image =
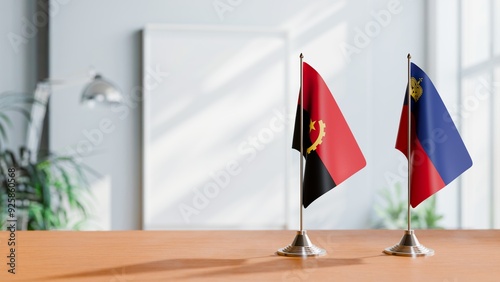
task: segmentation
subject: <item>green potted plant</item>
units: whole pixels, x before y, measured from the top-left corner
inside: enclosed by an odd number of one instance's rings
[[[12,123],[8,112],[17,112],[30,120],[30,112],[26,109],[36,101],[24,95],[5,93],[0,95],[0,206],[1,224],[5,224],[7,217],[7,200],[13,186],[8,184],[9,172],[15,171],[15,215],[18,220],[18,228],[30,230],[78,229],[88,216],[85,204],[82,195],[90,193],[86,174],[94,171],[78,161],[72,156],[66,156],[49,153],[41,156],[35,162],[30,156],[39,152],[30,152],[26,147],[20,147],[17,153],[6,148],[5,143],[8,138],[8,130],[12,128]]]
[[[385,189],[381,191],[380,198],[382,201],[375,206],[375,212],[377,216],[374,224],[374,228],[400,229],[407,229],[407,195],[402,192],[402,184],[398,182],[394,184],[394,189]],[[439,229],[443,228],[440,223],[444,216],[437,212],[437,204],[435,194],[417,207],[411,210],[411,220],[412,228],[419,229]]]

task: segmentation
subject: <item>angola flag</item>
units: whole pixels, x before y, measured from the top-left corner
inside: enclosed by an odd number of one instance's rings
[[[431,80],[418,66],[412,63],[411,68],[411,150],[410,203],[412,207],[416,207],[423,201],[444,187],[473,165],[472,160],[443,102]],[[408,89],[407,89],[404,101],[396,143],[395,147],[408,157]]]
[[[300,105],[300,95],[296,116],[292,148],[300,151],[300,111],[303,107],[304,120],[303,129],[303,155],[306,161],[305,167],[303,189],[303,204],[306,208],[315,200],[348,178],[366,165],[365,159],[348,125],[330,91],[321,76],[311,66],[303,62],[303,95],[304,105]]]

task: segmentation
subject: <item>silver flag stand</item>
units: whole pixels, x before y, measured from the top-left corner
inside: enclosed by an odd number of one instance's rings
[[[400,243],[393,246],[385,249],[383,252],[390,255],[405,256],[415,257],[424,256],[430,256],[434,255],[434,250],[427,248],[421,244],[419,242],[415,234],[414,235],[414,230],[405,230],[405,233],[401,239]]]
[[[390,255],[405,256],[411,257],[430,256],[434,255],[434,250],[427,248],[421,244],[419,242],[411,227],[410,201],[411,183],[411,122],[411,94],[412,94],[410,61],[411,57],[409,53],[407,57],[408,61],[408,130],[408,196],[407,217],[408,227],[399,243],[391,247],[386,248],[383,252]]]
[[[304,157],[303,152],[303,123],[304,125],[303,108],[303,55],[301,52],[300,57],[300,128],[300,175],[300,229],[297,233],[293,242],[289,245],[285,247],[278,250],[277,254],[282,256],[301,257],[317,256],[321,256],[326,254],[325,250],[314,245],[309,238],[307,234],[307,231],[303,229],[303,161]]]
[[[277,254],[283,256],[303,257],[314,256],[321,256],[326,254],[326,251],[314,245],[310,240],[305,230],[300,230],[302,231],[297,231],[297,235],[292,243],[286,247],[282,248],[277,251]]]

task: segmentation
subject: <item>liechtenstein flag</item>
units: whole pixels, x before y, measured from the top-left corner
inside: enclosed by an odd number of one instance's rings
[[[416,207],[423,201],[444,187],[472,166],[472,160],[444,104],[432,82],[424,72],[416,65],[411,63],[411,150],[410,203],[412,207]],[[402,111],[396,143],[396,148],[408,157],[408,90],[407,90]]]

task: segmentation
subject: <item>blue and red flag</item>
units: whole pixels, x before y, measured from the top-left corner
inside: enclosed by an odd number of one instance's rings
[[[472,160],[446,108],[435,87],[424,71],[411,62],[411,156],[411,172],[410,181],[411,185],[410,200],[411,207],[416,207],[423,201],[444,187],[472,166]],[[408,157],[408,91],[407,89],[404,101],[396,143],[396,148]]]

